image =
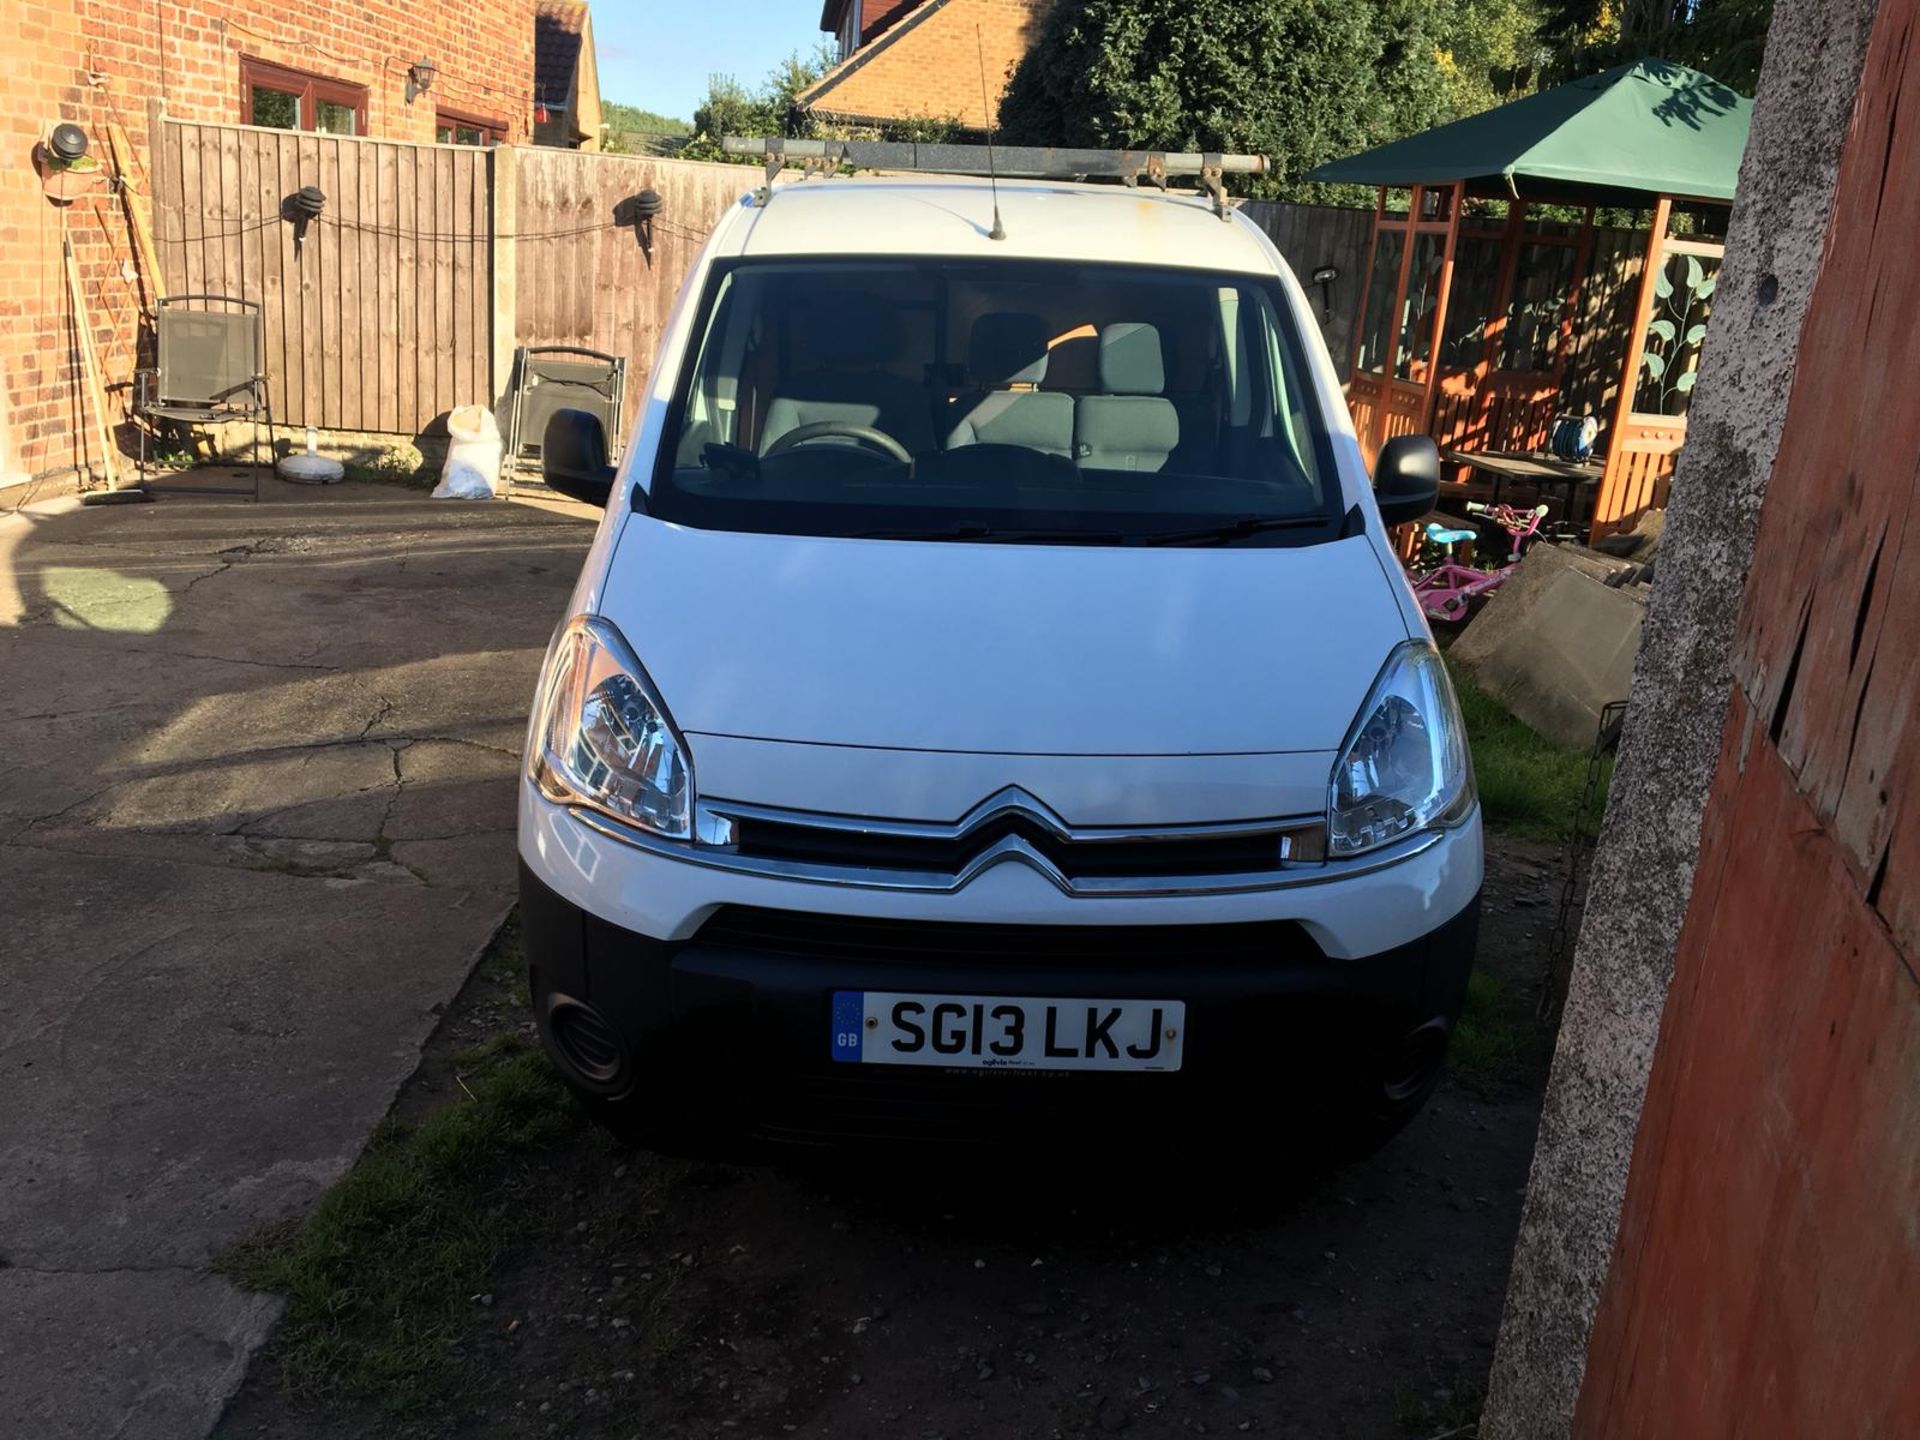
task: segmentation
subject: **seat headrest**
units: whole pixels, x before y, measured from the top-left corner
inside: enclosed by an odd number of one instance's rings
[[[900,327],[898,314],[891,306],[875,303],[872,297],[849,291],[812,296],[792,313],[800,351],[816,363],[835,369],[857,369],[878,367],[893,359],[898,349]]]
[[[997,312],[980,315],[971,326],[968,361],[971,376],[984,385],[1039,384],[1046,375],[1048,354],[1045,322],[1037,315],[1013,312]]]
[[[1111,395],[1160,395],[1165,387],[1165,368],[1160,335],[1155,326],[1141,322],[1122,322],[1103,327],[1100,336],[1099,372],[1102,388]]]

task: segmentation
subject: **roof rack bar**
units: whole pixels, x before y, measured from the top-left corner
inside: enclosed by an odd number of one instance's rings
[[[988,146],[903,142],[820,140],[727,136],[721,141],[724,154],[765,159],[771,165],[786,161],[824,161],[860,169],[903,170],[965,175],[987,175],[996,168],[1001,177],[1065,179],[1079,177],[1114,178],[1132,182],[1144,176],[1155,184],[1170,176],[1216,177],[1227,174],[1267,174],[1270,168],[1267,158],[1259,155],[1009,146]]]

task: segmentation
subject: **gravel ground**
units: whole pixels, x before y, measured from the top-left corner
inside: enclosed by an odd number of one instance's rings
[[[1268,1435],[1331,1440],[1470,1435],[1491,1355],[1532,1146],[1548,1045],[1530,1023],[1558,894],[1559,856],[1551,846],[1492,840],[1480,967],[1500,980],[1500,1017],[1519,1038],[1517,1061],[1493,1073],[1451,1078],[1410,1128],[1373,1158],[1286,1193],[1224,1196],[1174,1183],[1132,1196],[1038,1185],[1018,1174],[880,1176],[858,1159],[834,1173],[673,1163],[587,1135],[552,1158],[486,1293],[475,1296],[464,1348],[469,1381],[442,1412],[401,1422],[366,1406],[290,1396],[271,1348],[216,1433],[301,1439],[406,1433],[468,1437],[912,1437]],[[397,1110],[407,1119],[459,1092],[447,1057],[490,1032],[523,1023],[505,988],[480,975],[452,1009]]]

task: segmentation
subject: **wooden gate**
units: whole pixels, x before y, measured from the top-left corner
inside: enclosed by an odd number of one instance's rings
[[[269,397],[277,420],[329,429],[414,434],[456,405],[491,402],[492,284],[488,150],[173,120],[155,115],[153,155],[156,233],[168,294],[228,294],[262,304]],[[325,194],[323,211],[301,233],[282,215],[285,198],[308,185]]]

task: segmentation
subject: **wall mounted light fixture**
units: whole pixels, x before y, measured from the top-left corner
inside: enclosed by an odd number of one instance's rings
[[[437,67],[430,59],[424,57],[410,64],[407,71],[405,95],[406,103],[411,104],[416,97],[429,91],[437,73]]]
[[[292,226],[295,257],[300,256],[308,227],[322,212],[327,197],[317,186],[302,186],[282,199],[280,217]]]
[[[616,225],[633,227],[647,264],[650,269],[653,262],[653,221],[664,209],[664,201],[657,191],[649,188],[616,203],[614,215]]]

